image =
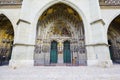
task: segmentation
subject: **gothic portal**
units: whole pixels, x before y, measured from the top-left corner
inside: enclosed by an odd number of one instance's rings
[[[110,27],[108,31],[108,43],[110,46],[109,45],[110,54],[112,61],[116,63],[120,63],[120,26],[119,28],[120,22],[120,15],[118,16],[111,22]]]
[[[9,63],[10,58],[11,60],[12,46],[14,37],[14,33],[13,28],[11,23],[7,18],[5,15],[1,14],[0,17],[0,65],[8,65]]]
[[[84,65],[88,64],[86,62],[87,58],[86,57],[85,40],[84,29],[82,20],[78,13],[73,9],[69,6],[62,3],[58,3],[50,7],[45,11],[44,12],[40,18],[39,17],[37,29],[36,43],[34,57],[34,65]]]

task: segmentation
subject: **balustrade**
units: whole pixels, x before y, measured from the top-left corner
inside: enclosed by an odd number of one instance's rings
[[[120,0],[99,0],[100,4],[100,6],[120,6]]]
[[[0,4],[2,5],[7,4],[13,5],[11,4],[22,4],[22,1],[24,0],[0,0]]]
[[[99,0],[100,6],[120,6],[120,0]],[[10,5],[15,4],[22,4],[22,1],[24,0],[0,0],[0,4],[12,4]],[[65,15],[68,16],[70,15]],[[48,18],[49,18],[49,17],[48,16]]]

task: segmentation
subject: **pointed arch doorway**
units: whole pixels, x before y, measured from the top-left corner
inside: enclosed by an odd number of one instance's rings
[[[84,27],[82,19],[80,15],[71,7],[70,6],[60,2],[61,3],[57,3],[51,6],[46,10],[43,13],[41,17],[40,15],[39,21],[38,19],[36,42],[35,53],[34,62],[35,60],[35,65],[45,65],[46,61],[49,62],[49,66],[52,63],[60,64],[61,65],[65,65],[64,63],[76,64],[76,57],[78,60],[78,65],[79,63],[81,64],[85,63],[85,65],[87,60],[86,56],[85,45],[85,40]],[[50,42],[54,40],[57,42]],[[75,48],[77,47],[78,49]],[[58,42],[58,46],[57,44]],[[46,50],[45,48],[46,46]],[[73,45],[70,45],[71,44]]]
[[[10,61],[12,53],[12,49],[14,38],[14,32],[13,27],[10,21],[5,15],[1,14],[0,15],[0,65],[8,65],[9,63],[9,59]]]

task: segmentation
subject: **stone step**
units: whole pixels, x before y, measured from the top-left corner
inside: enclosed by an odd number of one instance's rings
[[[115,66],[108,68],[96,67],[80,66],[45,66],[29,67],[24,67],[14,68],[14,69],[7,66],[1,66],[0,69],[0,80],[120,80],[120,65],[115,65]]]

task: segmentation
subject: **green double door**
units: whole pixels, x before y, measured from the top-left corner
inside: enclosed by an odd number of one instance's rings
[[[52,41],[51,44],[50,58],[50,63],[57,63],[58,57],[58,53],[57,44],[59,44],[55,41]],[[64,43],[63,56],[64,63],[71,63],[71,57],[70,46],[70,42],[69,41],[65,41]]]
[[[64,44],[63,55],[64,59],[64,63],[71,63],[71,57],[70,46],[70,42],[69,41],[65,41]]]
[[[50,63],[57,63],[58,57],[57,42],[56,41],[52,41],[51,44],[50,59]]]

